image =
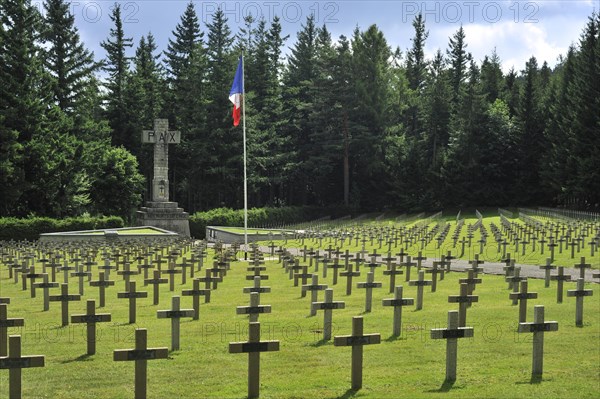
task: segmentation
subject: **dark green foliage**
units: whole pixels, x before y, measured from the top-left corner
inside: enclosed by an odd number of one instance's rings
[[[0,218],[0,240],[33,240],[38,239],[40,234],[44,233],[98,229],[119,228],[124,227],[124,222],[122,218],[113,216],[105,217],[106,216],[96,217],[82,216],[59,219],[54,219],[46,217],[13,218],[13,217]]]
[[[569,204],[588,209],[600,208],[600,17],[593,13],[578,42],[553,69],[535,58],[505,73],[495,49],[480,62],[467,53],[468,39],[462,26],[449,39],[448,49],[429,58],[424,54],[428,32],[422,15],[413,20],[414,36],[408,50],[392,49],[378,27],[356,28],[350,37],[332,38],[326,26],[317,27],[314,15],[307,18],[284,57],[285,40],[279,19],[256,21],[248,17],[239,32],[231,32],[224,10],[218,10],[202,29],[193,1],[189,3],[170,39],[163,63],[152,34],[142,37],[132,59],[126,52],[132,43],[124,31],[118,3],[112,11],[112,25],[102,46],[107,52],[103,67],[108,76],[96,76],[98,65],[81,42],[65,0],[46,0],[43,19],[28,0],[0,0],[0,215],[73,216],[83,214],[117,214],[130,222],[133,210],[151,195],[147,184],[152,175],[152,145],[141,146],[140,131],[152,128],[155,118],[168,118],[171,129],[181,131],[182,142],[170,148],[169,175],[171,198],[191,213],[217,207],[243,207],[242,127],[233,128],[228,95],[239,56],[244,53],[249,207],[327,207],[342,204],[368,209],[427,210],[440,207]]]
[[[131,82],[127,81],[129,69],[129,58],[126,54],[126,49],[132,46],[132,38],[125,38],[121,16],[121,8],[119,4],[115,2],[110,18],[114,25],[114,27],[110,29],[109,38],[100,44],[107,53],[103,66],[104,71],[108,72],[109,76],[106,84],[107,92],[106,100],[107,106],[107,118],[112,131],[112,143],[116,146],[123,146],[131,151],[139,148],[139,135],[136,130],[137,124],[131,124],[130,121],[134,115],[129,112],[129,108],[125,97],[127,93],[126,84]]]
[[[53,99],[61,110],[70,113],[77,113],[80,109],[80,104],[86,88],[99,66],[93,59],[93,53],[86,49],[80,39],[77,29],[74,25],[74,17],[69,8],[69,4],[63,0],[45,0],[45,12],[44,27],[42,31],[42,37],[45,44],[44,65],[51,75]]]

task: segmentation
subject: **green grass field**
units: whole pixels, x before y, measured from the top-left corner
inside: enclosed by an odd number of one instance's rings
[[[262,230],[258,229],[248,228],[247,231],[248,234],[257,235],[279,235],[281,234],[281,230]],[[218,229],[221,230],[233,233],[242,234],[244,234],[244,230],[243,228],[233,227],[223,227],[219,226]]]
[[[131,228],[124,230],[114,230],[120,235],[164,235],[165,233],[156,229],[150,228],[138,227],[140,228]],[[99,231],[95,231],[77,232],[77,234],[92,235],[104,235],[106,231],[100,230]]]
[[[445,341],[429,339],[429,329],[445,327],[448,310],[457,309],[457,305],[447,303],[447,296],[459,294],[457,280],[465,274],[452,273],[439,283],[437,293],[426,292],[423,310],[403,309],[403,337],[391,337],[393,309],[381,307],[381,299],[390,297],[388,280],[377,270],[375,280],[383,282],[384,288],[374,290],[373,311],[365,315],[364,333],[382,333],[382,344],[365,347],[363,390],[350,392],[350,348],[334,347],[332,342],[321,342],[322,313],[309,317],[310,293],[305,299],[274,260],[266,263],[270,279],[262,283],[273,288],[271,293],[261,295],[261,304],[272,304],[272,313],[261,315],[262,339],[281,340],[281,351],[261,354],[261,397],[266,398],[526,398],[596,398],[600,389],[600,285],[588,284],[595,296],[585,298],[584,328],[575,327],[575,299],[565,297],[564,303],[556,304],[556,287],[544,288],[541,280],[529,280],[530,291],[539,292],[539,299],[529,301],[528,321],[532,321],[534,304],[545,305],[546,319],[559,321],[559,331],[545,334],[544,376],[541,382],[531,383],[532,334],[517,334],[518,306],[511,306],[506,283],[500,277],[483,275],[483,283],[475,291],[480,300],[467,311],[467,326],[474,326],[474,338],[459,340],[457,381],[453,385],[445,384]],[[44,354],[47,367],[23,370],[23,398],[111,398],[133,398],[134,362],[113,362],[113,350],[133,348],[134,327],[148,328],[149,347],[170,347],[170,320],[156,318],[156,310],[170,308],[171,296],[191,287],[190,279],[184,288],[177,275],[176,292],[170,293],[167,285],[161,286],[161,304],[152,306],[151,287],[143,287],[141,276],[137,276],[138,290],[149,291],[149,298],[138,300],[138,318],[135,326],[128,324],[127,301],[116,296],[124,287],[121,277],[111,274],[117,284],[107,290],[107,307],[96,312],[111,312],[113,322],[98,324],[97,354],[86,357],[85,327],[81,325],[60,326],[60,305],[53,302],[49,312],[42,312],[42,291],[34,298],[10,280],[5,267],[0,267],[0,296],[12,297],[8,310],[9,317],[25,317],[25,328],[9,328],[9,333],[23,335],[22,355]],[[201,304],[200,321],[183,320],[181,330],[181,350],[171,353],[169,359],[148,361],[148,398],[242,398],[246,396],[247,354],[228,354],[228,342],[247,340],[247,317],[236,315],[235,306],[248,305],[249,297],[241,289],[252,284],[245,280],[245,263],[234,262],[225,280],[213,294],[210,304]],[[354,288],[351,296],[345,296],[345,278],[332,287],[331,269],[328,278],[318,281],[334,288],[334,300],[346,301],[346,309],[333,311],[334,335],[350,334],[352,316],[364,314],[365,291]],[[8,371],[0,370],[0,397],[8,397]],[[83,313],[86,303],[82,301],[70,303],[70,314]],[[405,297],[416,297],[416,288],[408,286],[401,277]],[[99,289],[87,286],[84,299],[97,298]],[[182,297],[182,308],[191,308],[191,297]],[[70,293],[77,292],[77,280],[71,278]],[[366,269],[361,267],[362,276],[354,281],[366,281]],[[574,289],[575,283],[567,283],[565,289]]]

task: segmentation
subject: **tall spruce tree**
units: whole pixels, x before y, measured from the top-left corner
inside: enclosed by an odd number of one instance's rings
[[[106,59],[103,64],[103,70],[108,72],[109,76],[105,85],[107,90],[106,102],[107,104],[107,115],[110,126],[112,130],[112,144],[115,146],[122,146],[131,151],[138,152],[139,142],[139,135],[136,135],[135,127],[128,124],[130,117],[126,103],[125,95],[127,79],[129,71],[129,62],[130,58],[126,54],[127,48],[132,47],[134,39],[125,37],[121,15],[121,8],[119,4],[115,2],[110,18],[114,25],[110,30],[108,39],[102,42],[101,46],[106,52]]]
[[[600,205],[600,146],[600,14],[594,13],[588,20],[580,39],[579,45],[580,49],[575,65],[575,73],[569,94],[573,100],[571,134],[571,157],[575,158],[576,172],[574,176],[570,176],[569,193],[572,197],[572,203],[581,208],[593,208],[598,209]]]
[[[362,206],[378,208],[382,207],[386,201],[383,195],[386,191],[387,179],[383,162],[387,121],[390,115],[390,67],[388,61],[391,56],[391,50],[383,34],[376,25],[371,25],[366,31],[362,32],[355,31],[352,42],[353,54],[353,77],[356,93],[357,106],[353,116],[353,130],[350,151],[353,168],[353,175],[356,182],[355,191]]]
[[[452,103],[455,110],[459,107],[459,102],[462,96],[463,84],[467,77],[468,65],[470,58],[470,54],[466,52],[467,44],[465,40],[466,36],[462,25],[456,33],[449,39],[449,44],[447,52],[449,67],[449,80],[451,89]]]
[[[28,142],[41,132],[45,109],[49,102],[47,95],[46,81],[41,65],[39,40],[40,16],[29,0],[0,1],[0,144],[0,184],[3,188],[0,195],[0,216],[24,213],[28,212],[20,198],[29,183],[36,181],[31,176],[27,153],[25,149]]]
[[[44,4],[45,10],[43,37],[45,43],[44,66],[50,73],[52,77],[52,91],[55,102],[61,110],[70,114],[76,114],[88,86],[93,83],[93,74],[100,65],[94,61],[93,53],[86,49],[80,39],[78,31],[74,24],[75,20],[73,15],[69,9],[69,4],[63,0],[46,0]]]
[[[241,207],[243,205],[242,186],[242,160],[241,129],[232,130],[231,107],[228,97],[236,68],[239,55],[232,52],[233,38],[227,19],[223,10],[219,8],[215,13],[211,22],[207,24],[207,45],[206,49],[207,63],[206,79],[211,84],[207,87],[206,122],[206,127],[211,149],[211,161],[206,164],[208,184],[213,188],[210,201],[213,206],[225,205]]]
[[[168,82],[170,89],[170,94],[167,100],[167,114],[172,124],[183,132],[188,131],[193,125],[194,113],[198,111],[195,107],[190,106],[193,102],[192,95],[194,83],[192,77],[192,70],[202,64],[203,50],[203,34],[200,30],[198,18],[193,3],[189,2],[180,20],[172,34],[174,38],[170,39],[165,54],[165,62]]]
[[[544,123],[541,112],[541,90],[538,65],[536,57],[531,57],[527,63],[524,73],[524,83],[520,100],[520,107],[518,117],[520,128],[520,135],[519,146],[520,152],[519,173],[519,187],[522,192],[521,199],[525,204],[540,203],[544,200],[539,184],[540,178],[540,165],[541,155],[545,151],[546,143],[543,133],[544,129]]]
[[[422,94],[425,88],[425,83],[427,71],[427,62],[425,58],[425,43],[428,36],[428,32],[425,28],[425,20],[420,12],[413,21],[413,26],[415,30],[415,34],[412,40],[412,46],[407,55],[406,66],[406,74],[411,92],[410,101],[410,105],[407,110],[407,115],[408,119],[407,124],[410,130],[410,134],[420,139],[422,132],[422,121],[419,120],[419,112],[422,105]]]
[[[290,185],[289,204],[308,204],[309,198],[307,187],[309,179],[305,172],[305,168],[307,149],[310,144],[309,137],[310,130],[309,123],[310,110],[313,106],[310,88],[314,81],[316,74],[315,60],[316,52],[316,41],[318,30],[315,24],[314,15],[310,14],[297,34],[297,39],[289,54],[287,68],[284,75],[284,84],[286,88],[283,99],[285,103],[285,107],[288,111],[288,117],[286,123],[286,134],[293,139],[291,143],[296,153],[294,159],[295,165],[290,165],[293,172],[289,174],[290,181],[295,181],[299,184]]]

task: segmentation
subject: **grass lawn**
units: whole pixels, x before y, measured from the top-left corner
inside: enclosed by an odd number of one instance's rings
[[[266,235],[264,236],[273,235],[277,235],[277,236],[281,235],[281,230],[261,230],[250,228],[248,228],[247,231],[248,234],[259,235]],[[243,228],[233,227],[220,227],[219,225],[218,229],[221,230],[233,233],[242,234],[244,234],[244,230]]]
[[[506,283],[500,277],[483,275],[483,283],[475,290],[480,300],[467,312],[467,326],[474,326],[474,337],[459,340],[457,382],[452,385],[444,384],[445,366],[445,341],[429,339],[429,330],[446,326],[447,312],[459,306],[447,302],[448,295],[458,295],[458,280],[464,273],[452,273],[439,283],[437,292],[432,294],[426,286],[423,310],[403,309],[403,337],[391,337],[393,309],[381,307],[381,298],[389,298],[389,281],[378,268],[375,280],[383,283],[384,288],[374,290],[373,311],[364,315],[364,333],[381,333],[383,343],[364,347],[364,388],[357,392],[350,391],[350,348],[334,347],[332,342],[321,342],[322,312],[309,318],[309,294],[304,298],[275,261],[266,261],[269,279],[262,284],[273,288],[271,293],[261,295],[261,304],[272,304],[272,313],[261,315],[262,339],[281,340],[280,351],[261,354],[261,397],[266,398],[518,398],[597,398],[600,391],[600,285],[588,284],[595,294],[585,298],[584,328],[575,327],[575,299],[565,297],[563,304],[556,304],[556,285],[544,289],[542,280],[529,280],[529,290],[539,292],[539,299],[529,301],[528,321],[532,321],[534,304],[545,304],[546,320],[559,321],[559,331],[545,334],[544,376],[540,383],[531,383],[532,334],[517,334],[518,306],[511,306]],[[8,317],[25,317],[25,328],[9,328],[9,334],[23,334],[22,355],[46,354],[46,367],[23,370],[23,398],[107,398],[133,398],[134,362],[113,362],[113,350],[134,348],[134,327],[147,328],[149,347],[170,347],[170,320],[156,318],[156,310],[170,308],[171,296],[167,284],[161,286],[161,304],[152,306],[151,287],[143,287],[141,275],[135,277],[139,290],[149,291],[149,298],[138,300],[137,325],[128,325],[128,301],[116,297],[125,288],[120,276],[110,273],[116,285],[107,289],[107,307],[96,312],[111,312],[112,322],[98,324],[97,354],[86,357],[85,327],[81,325],[60,326],[60,305],[52,301],[50,311],[42,312],[42,291],[33,299],[8,277],[7,269],[0,265],[0,296],[12,297]],[[247,354],[228,354],[228,342],[247,340],[247,317],[236,315],[235,306],[248,305],[249,297],[241,288],[252,285],[245,280],[245,264],[236,262],[208,304],[201,304],[200,321],[183,320],[181,330],[181,350],[171,353],[169,359],[148,361],[148,398],[244,398],[247,391]],[[331,269],[328,278],[318,280],[334,288],[334,300],[346,302],[346,309],[333,311],[334,335],[351,334],[351,317],[364,313],[365,291],[354,288],[351,296],[345,296],[345,278],[333,287]],[[8,397],[8,372],[0,370],[0,397]],[[83,313],[86,303],[70,302],[70,314]],[[400,275],[405,297],[416,297],[416,288],[408,286]],[[86,286],[84,299],[97,298],[99,289]],[[184,288],[178,275],[175,294],[191,286],[190,279]],[[191,308],[191,297],[182,297],[182,308]],[[71,278],[70,293],[77,292],[77,279]],[[366,281],[366,269],[361,267],[362,275],[354,281]],[[574,289],[575,283],[567,283],[565,289]]]
[[[114,230],[120,235],[161,235],[166,234],[158,230],[151,228],[141,227],[139,228],[134,228],[123,230]],[[89,231],[85,232],[77,232],[77,234],[92,235],[104,235],[106,231]],[[111,230],[110,228],[106,230]]]

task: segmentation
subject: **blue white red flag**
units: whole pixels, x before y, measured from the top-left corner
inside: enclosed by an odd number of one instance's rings
[[[242,98],[244,89],[243,80],[243,61],[241,56],[238,65],[230,92],[229,96],[229,100],[233,103],[233,110],[232,114],[233,118],[233,125],[238,127],[241,117]]]

